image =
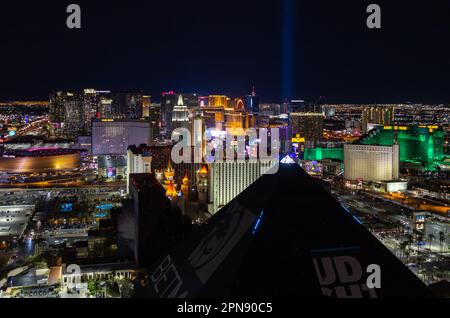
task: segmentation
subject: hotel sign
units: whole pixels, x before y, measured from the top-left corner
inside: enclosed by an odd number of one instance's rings
[[[297,134],[296,137],[292,138],[292,143],[305,143],[306,139],[305,141],[305,138],[300,136],[300,134]]]

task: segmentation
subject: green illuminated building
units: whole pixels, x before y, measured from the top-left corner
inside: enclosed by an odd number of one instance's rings
[[[322,148],[318,147],[320,148],[306,149],[305,150],[304,155],[304,159],[307,160],[318,161],[326,159],[330,159],[343,161],[344,160],[343,155],[343,149],[341,148]]]
[[[445,159],[444,152],[444,146],[445,134],[441,127],[435,126],[412,126],[408,127],[400,126],[386,126],[372,130],[361,138],[357,143],[365,145],[370,145],[391,146],[395,144],[396,138],[400,147],[400,162],[405,163],[417,163],[429,169],[435,168],[441,162]],[[313,160],[318,161],[326,159],[344,160],[343,148],[315,148],[313,149],[306,149],[304,155],[304,160]]]
[[[436,126],[421,126],[401,127],[388,126],[373,130],[359,140],[359,144],[370,145],[392,146],[395,142],[396,136],[400,147],[400,161],[418,163],[430,168],[434,166],[435,162],[443,161],[444,157],[444,133],[442,129]]]

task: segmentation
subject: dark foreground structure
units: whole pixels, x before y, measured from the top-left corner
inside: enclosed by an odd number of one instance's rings
[[[253,299],[266,298],[387,298],[433,297],[428,288],[346,210],[297,165],[282,164],[277,174],[263,176],[213,217],[187,240],[177,247],[149,271],[147,296],[155,298],[216,298],[233,297]],[[381,274],[381,288],[371,289],[366,285],[372,265],[380,266]]]

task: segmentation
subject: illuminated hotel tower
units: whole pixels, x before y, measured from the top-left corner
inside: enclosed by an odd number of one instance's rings
[[[180,128],[187,128],[187,125],[189,121],[189,114],[187,106],[184,103],[182,95],[180,94],[178,98],[177,106],[176,104],[174,108],[173,107],[172,118],[172,127],[173,129]]]
[[[371,125],[382,125],[386,126],[394,124],[395,116],[395,108],[392,106],[368,106],[363,109],[362,114],[362,126],[364,134],[368,133]]]
[[[346,180],[371,182],[394,181],[399,179],[399,158],[400,149],[398,144],[391,146],[368,145],[360,144],[346,144],[344,147],[344,160],[345,172],[344,176]]]
[[[294,135],[298,134],[305,138],[305,144],[306,148],[315,148],[322,139],[323,137],[323,133],[324,117],[322,113],[295,112],[290,114],[291,120],[292,131]]]
[[[209,98],[209,107],[217,108],[221,108],[224,109],[228,107],[228,97],[224,95],[210,95]]]
[[[220,209],[226,205],[249,186],[257,180],[264,174],[278,163],[278,159],[259,159],[252,161],[234,161],[214,162],[209,166],[210,181],[208,185],[210,196],[209,201],[213,203],[209,211],[213,215]],[[198,191],[200,195],[201,190],[199,185]]]
[[[160,122],[161,130],[161,134],[169,137],[172,131],[172,115],[177,99],[176,100],[176,95],[173,91],[169,91],[171,92],[162,93],[161,104],[161,110],[160,108],[161,114]]]
[[[151,98],[151,96],[143,96],[142,98],[142,102],[143,112],[142,117],[147,118],[145,117],[150,117]]]

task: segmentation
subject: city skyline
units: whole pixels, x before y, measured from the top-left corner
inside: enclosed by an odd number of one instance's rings
[[[406,0],[315,1],[285,0],[174,1],[57,1],[3,3],[0,15],[0,69],[3,81],[0,87],[0,303],[9,299],[142,299],[151,311],[160,299],[180,299],[162,304],[177,313],[277,312],[291,308],[298,311],[303,301],[314,299],[385,299],[450,297],[450,61],[450,1],[436,1],[418,6]],[[231,298],[239,302],[213,306],[210,302]]]
[[[76,88],[62,90],[58,89],[54,89],[48,92],[47,97],[44,93],[41,98],[22,98],[13,96],[10,98],[0,97],[0,104],[10,104],[23,105],[23,103],[48,103],[49,95],[56,92],[75,92],[80,93],[86,89],[93,89],[99,91],[106,91],[114,93],[127,92],[140,92],[144,95],[151,97],[151,101],[153,104],[157,104],[161,103],[161,97],[167,92],[173,92],[178,95],[182,95],[187,93],[194,94],[200,98],[206,98],[211,95],[218,94],[232,98],[242,98],[249,95],[250,90],[239,95],[233,93],[227,94],[221,91],[214,91],[214,94],[206,91],[198,92],[201,90],[185,91],[173,89],[167,89],[160,92],[151,92],[139,89],[124,89],[110,90],[101,85],[101,89],[84,86],[80,89]],[[292,96],[291,98],[283,100],[260,99],[262,104],[281,104],[285,102],[293,102],[301,100],[304,101],[319,102],[325,105],[352,105],[356,106],[375,105],[418,105],[439,106],[450,107],[450,102],[441,101],[429,102],[418,100],[411,100],[406,97],[399,101],[392,101],[388,100],[380,101],[337,101],[327,100],[325,96]],[[258,95],[264,95],[258,93]]]

